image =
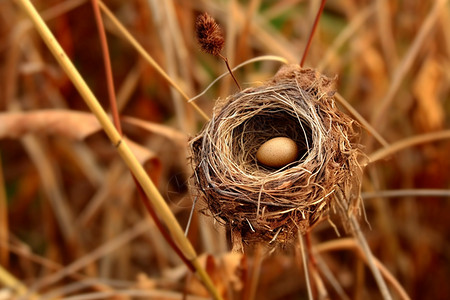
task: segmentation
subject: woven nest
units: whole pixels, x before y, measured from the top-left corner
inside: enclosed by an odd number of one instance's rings
[[[337,204],[335,197],[337,192],[346,199],[344,215],[357,204],[359,195],[361,168],[358,162],[359,152],[359,145],[354,143],[355,138],[354,121],[335,107],[333,81],[311,69],[302,69],[294,64],[282,68],[272,80],[261,86],[247,89],[218,102],[214,110],[213,117],[205,126],[199,135],[191,141],[191,146],[195,185],[205,201],[208,209],[216,219],[230,226],[234,236],[239,236],[244,242],[261,241],[285,243],[291,241],[299,230],[303,234],[314,224],[327,216],[330,209]],[[266,167],[257,162],[256,153],[260,146],[268,140],[280,136],[293,139],[300,150],[299,159],[279,169]]]

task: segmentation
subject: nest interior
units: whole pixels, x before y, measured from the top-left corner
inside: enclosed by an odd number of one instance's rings
[[[217,103],[212,118],[205,126],[198,136],[191,141],[191,146],[195,185],[202,195],[211,214],[218,220],[231,226],[231,230],[239,235],[244,242],[261,241],[284,243],[291,241],[299,230],[303,233],[315,223],[327,215],[329,208],[335,204],[333,200],[335,193],[338,189],[348,202],[349,209],[359,196],[361,170],[358,160],[359,151],[352,119],[337,109],[334,102],[333,80],[326,77],[310,69],[302,69],[294,64],[282,67],[272,80],[261,86],[246,89]],[[281,168],[269,168],[258,163],[256,153],[260,146],[269,139],[280,136],[292,138],[300,149],[297,160]]]

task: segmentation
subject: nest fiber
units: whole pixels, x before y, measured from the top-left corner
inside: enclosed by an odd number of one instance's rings
[[[195,185],[205,201],[208,209],[216,219],[230,226],[234,236],[238,235],[244,242],[261,241],[285,243],[291,241],[298,231],[304,233],[316,222],[327,217],[330,209],[337,204],[335,197],[338,192],[345,200],[345,215],[358,202],[359,196],[361,169],[358,161],[359,151],[355,139],[354,121],[336,108],[334,100],[333,80],[326,77],[311,69],[302,69],[294,64],[282,67],[272,80],[261,86],[246,89],[217,103],[212,118],[205,126],[199,135],[191,141],[191,145]],[[259,164],[256,158],[257,151],[262,144],[275,137],[287,137],[294,140],[300,150],[297,160],[281,168],[272,168]]]

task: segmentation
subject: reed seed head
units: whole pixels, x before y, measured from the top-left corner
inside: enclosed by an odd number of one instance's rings
[[[221,29],[214,19],[214,18],[205,12],[197,17],[196,24],[196,34],[197,38],[202,50],[207,53],[218,56],[224,47],[225,42],[223,34]]]

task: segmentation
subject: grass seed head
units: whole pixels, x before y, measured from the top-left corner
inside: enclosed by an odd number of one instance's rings
[[[205,12],[197,17],[195,28],[196,28],[196,33],[197,39],[200,45],[202,50],[207,53],[218,56],[224,47],[225,43],[225,40],[221,29],[214,19],[210,15]]]

